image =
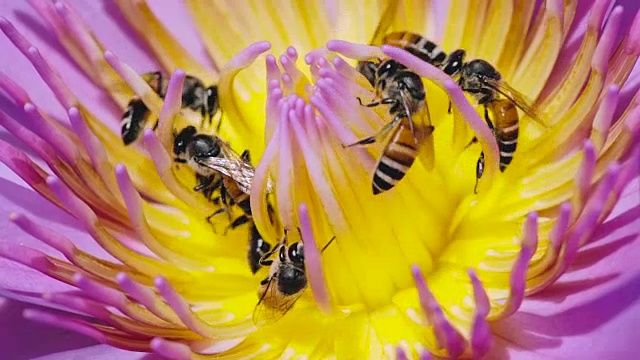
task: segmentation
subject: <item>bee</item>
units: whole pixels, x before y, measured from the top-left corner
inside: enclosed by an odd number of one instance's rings
[[[387,34],[383,39],[382,43],[400,48],[401,48],[424,61],[433,65],[438,66],[446,60],[447,54],[434,42],[418,34],[405,31],[400,32],[395,32]]]
[[[261,234],[259,233],[255,224],[252,224],[250,230],[249,243],[247,255],[247,260],[251,271],[254,275],[262,266],[260,262],[271,249],[271,244],[264,240]]]
[[[187,75],[184,81],[182,97],[182,108],[188,108],[201,114],[203,121],[207,119],[210,125],[219,108],[218,87],[214,85],[206,87],[201,80],[191,75]],[[129,102],[126,109],[122,117],[121,128],[121,137],[124,144],[128,145],[134,142],[139,136],[142,130],[150,119],[151,113],[140,98],[135,97]],[[169,76],[159,71],[142,74],[142,77],[163,100],[168,90]],[[158,124],[156,119],[153,129],[155,130]],[[220,122],[216,125],[219,129]]]
[[[250,200],[250,191],[255,169],[251,164],[250,153],[247,149],[240,155],[234,152],[227,143],[217,136],[205,134],[198,134],[194,126],[188,126],[177,134],[174,141],[174,153],[176,162],[188,164],[195,171],[199,183],[193,190],[202,192],[209,198],[212,193],[218,190],[220,194],[219,199],[223,206],[207,218],[207,221],[219,214],[226,212],[231,215],[231,207],[236,206],[242,211],[242,215],[232,220],[225,232],[245,224],[250,223],[249,238],[249,246],[247,260],[252,273],[256,273],[260,267],[259,260],[271,249],[271,245],[265,241],[253,222]],[[273,208],[267,202],[267,210],[272,224],[275,220]],[[271,193],[274,185],[269,181],[267,185],[267,193]]]
[[[357,66],[357,70],[363,74],[375,89],[375,98],[370,104],[363,104],[359,97],[358,100],[362,106],[373,107],[381,105],[389,105],[389,114],[394,118],[377,133],[347,146],[366,145],[374,143],[385,138],[389,138],[375,169],[372,184],[372,193],[376,195],[391,189],[404,177],[420,152],[425,154],[425,166],[433,162],[429,157],[432,152],[423,151],[422,146],[435,129],[430,122],[429,113],[425,99],[426,95],[424,85],[420,76],[395,60],[385,59],[377,63],[370,61],[361,61]]]
[[[259,300],[254,310],[253,317],[254,323],[261,324],[273,322],[281,318],[291,309],[307,287],[308,283],[305,270],[303,242],[295,242],[287,245],[287,230],[281,242],[265,255],[260,261],[261,266],[269,266],[269,274],[260,284],[258,291]],[[321,254],[335,239],[334,235],[322,249]],[[273,259],[270,258],[277,253]]]
[[[495,67],[485,60],[477,59],[468,62],[464,61],[466,53],[462,48],[451,53],[441,65],[442,70],[457,81],[462,90],[471,94],[479,104],[484,106],[484,117],[487,124],[493,132],[496,139],[499,151],[499,165],[500,171],[504,171],[512,161],[515,152],[517,147],[519,131],[519,119],[518,108],[535,121],[542,124],[536,111],[531,102],[523,95],[509,85]],[[484,170],[484,153],[481,153],[476,166],[476,184],[473,191],[477,193],[477,186]],[[473,137],[471,143],[477,142],[477,138]]]
[[[222,187],[223,178],[219,174],[199,165],[196,159],[211,157],[216,157],[221,155],[221,140],[215,136],[204,134],[199,134],[195,127],[191,126],[187,126],[178,133],[174,138],[174,144],[173,148],[174,156],[174,162],[188,164],[196,173],[197,184],[193,191],[201,192],[210,200],[214,192]]]
[[[236,153],[225,143],[221,141],[219,143],[220,155],[212,156],[197,157],[193,159],[194,164],[193,168],[202,175],[220,175],[222,178],[222,184],[221,199],[228,209],[231,205],[236,205],[243,211],[243,215],[235,219],[228,227],[232,229],[249,222],[252,221],[252,215],[250,203],[250,193],[251,185],[255,172],[255,168],[251,165],[250,152],[246,149],[240,156]],[[273,184],[270,179],[267,184],[267,194],[273,192]],[[213,216],[225,210],[222,208],[212,215]],[[272,215],[268,207],[269,214]]]

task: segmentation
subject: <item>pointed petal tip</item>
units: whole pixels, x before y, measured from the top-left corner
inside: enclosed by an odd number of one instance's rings
[[[80,115],[79,109],[76,107],[70,107],[67,112],[69,116],[74,117],[79,117]]]
[[[271,49],[272,46],[270,42],[265,40],[266,41],[260,41],[255,43],[251,45],[250,46],[254,47],[256,50],[257,51],[263,52],[268,50]]]
[[[105,61],[113,68],[116,69],[118,66],[119,59],[118,58],[112,51],[108,50],[104,52],[104,57]]]
[[[129,281],[131,280],[126,272],[120,272],[116,274],[116,280],[120,285]]]
[[[145,141],[145,142],[150,141],[154,141],[157,137],[155,133],[152,129],[148,129],[148,128],[143,131],[143,137]]]
[[[0,16],[0,30],[2,30],[5,34],[9,35],[7,33],[15,30],[15,28],[11,22],[6,17],[2,16],[1,18]]]
[[[122,163],[117,163],[114,168],[114,169],[116,176],[120,176],[124,175],[127,171],[126,166]]]
[[[36,108],[34,104],[30,102],[26,102],[23,106],[23,110],[28,113],[32,113],[32,112],[36,111]]]
[[[187,74],[186,74],[185,70],[178,68],[176,68],[172,74],[171,77],[170,81],[183,81]]]
[[[326,48],[331,51],[337,52],[337,50],[339,50],[344,43],[344,41],[340,40],[329,40],[326,44]]]
[[[11,213],[10,213],[8,217],[11,222],[17,222],[21,219],[24,218],[24,215],[19,213],[13,212]]]
[[[594,147],[593,141],[590,139],[586,139],[583,144],[583,150],[590,153],[594,151],[595,150]]]
[[[72,277],[72,279],[75,285],[80,287],[82,284],[86,283],[86,277],[79,273],[75,273]]]
[[[35,57],[40,56],[39,51],[36,47],[32,46],[29,46],[27,50],[30,56]]]
[[[396,360],[407,360],[407,358],[406,354],[404,350],[401,346],[396,346]]]
[[[60,181],[55,176],[49,175],[48,177],[47,175],[46,181],[47,185],[51,187],[57,187],[61,185]]]
[[[166,289],[169,284],[166,278],[162,276],[158,276],[154,278],[154,284],[157,289],[162,292]]]
[[[640,48],[640,11],[638,11],[635,16],[632,24],[630,28],[628,33],[630,37],[629,41],[625,50],[630,53],[637,53]]]

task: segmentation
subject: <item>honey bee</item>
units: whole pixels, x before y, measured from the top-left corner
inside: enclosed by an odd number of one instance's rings
[[[434,42],[418,34],[405,31],[400,32],[395,32],[385,35],[382,42],[385,44],[401,48],[424,61],[433,65],[438,66],[444,62],[447,58],[447,54]]]
[[[255,168],[251,165],[250,158],[250,154],[247,149],[240,155],[234,152],[226,143],[219,141],[219,147],[220,151],[219,155],[213,156],[195,157],[192,162],[196,163],[192,167],[203,176],[220,175],[222,178],[222,188],[221,195],[222,203],[229,207],[235,204],[242,210],[244,214],[233,221],[228,228],[234,228],[251,221],[252,217],[250,202],[250,193],[251,185],[255,172]],[[267,184],[267,195],[273,191],[273,184],[270,179]],[[212,215],[214,215],[225,210],[223,208]]]
[[[287,245],[287,232],[285,229],[285,235],[280,243],[267,253],[260,261],[261,266],[270,266],[268,277],[262,280],[258,289],[259,300],[254,310],[253,317],[254,323],[259,324],[271,323],[281,318],[291,309],[307,287],[308,283],[305,270],[303,242],[295,242]],[[334,235],[322,249],[321,254],[335,239]],[[270,258],[277,253],[276,257]]]
[[[219,107],[218,89],[216,85],[205,87],[204,83],[199,79],[191,75],[187,75],[184,81],[182,97],[182,109],[187,108],[200,113],[204,122],[205,118],[210,124],[213,118],[218,111]],[[121,128],[121,137],[125,146],[133,143],[139,136],[142,130],[150,119],[151,113],[140,98],[135,97],[128,103],[127,108],[122,117]],[[159,71],[142,74],[142,77],[160,97],[164,99],[168,90],[169,76]],[[153,129],[155,130],[158,124],[156,119]],[[219,127],[220,123],[216,125]]]
[[[424,159],[425,165],[431,164],[432,152],[423,151],[423,145],[435,129],[431,124],[427,105],[425,99],[425,89],[420,76],[395,60],[385,59],[377,63],[369,61],[362,61],[356,67],[371,83],[375,90],[375,98],[371,103],[365,104],[358,98],[361,105],[371,107],[382,105],[389,105],[389,114],[394,118],[377,133],[345,147],[371,144],[388,137],[388,141],[376,166],[372,183],[372,190],[374,195],[379,194],[392,188],[402,179],[420,153],[425,155]]]
[[[462,48],[451,53],[441,65],[442,70],[457,81],[462,90],[472,94],[479,104],[484,106],[484,115],[486,123],[493,132],[496,139],[499,151],[499,168],[503,172],[511,162],[517,147],[519,131],[519,119],[518,108],[535,121],[542,124],[536,111],[529,100],[503,80],[502,76],[494,66],[482,59],[477,59],[467,62],[463,61],[466,53]],[[477,193],[477,186],[484,170],[484,153],[481,153],[476,166],[476,184],[473,191]],[[472,143],[478,141],[474,136]]]
[[[206,198],[211,198],[215,191],[219,191],[220,196],[211,200],[215,203],[222,203],[222,207],[207,218],[208,221],[214,216],[224,212],[230,213],[231,206],[237,205],[244,214],[233,220],[227,229],[234,228],[246,223],[251,223],[249,238],[249,249],[247,259],[250,268],[253,273],[257,272],[260,267],[259,260],[272,247],[263,238],[253,223],[251,213],[249,192],[252,175],[247,175],[241,180],[242,184],[237,183],[232,177],[221,172],[219,167],[212,163],[211,159],[228,156],[235,159],[238,155],[223,141],[217,136],[205,134],[199,134],[194,126],[188,126],[183,129],[175,136],[173,149],[176,162],[187,164],[195,171],[198,184],[194,187],[194,191],[203,192]],[[239,158],[244,163],[249,163],[249,152],[245,151]],[[228,174],[229,160],[223,168]],[[245,164],[246,167],[251,167],[245,171],[253,169],[250,165]]]
[[[175,161],[188,164],[196,173],[199,183],[193,190],[205,192],[205,196],[210,196],[214,191],[219,190],[222,207],[209,216],[207,220],[226,211],[229,215],[232,207],[236,206],[242,211],[242,215],[232,220],[225,231],[250,223],[249,244],[247,259],[252,273],[256,273],[261,266],[258,261],[271,249],[271,245],[265,241],[254,224],[250,201],[250,191],[255,169],[251,164],[250,154],[247,149],[240,155],[234,152],[225,141],[214,135],[198,134],[196,129],[191,126],[185,128],[175,137],[174,146]],[[273,208],[267,202],[267,211],[271,224],[275,221]],[[267,186],[267,193],[272,193],[274,184],[269,180]]]
[[[221,176],[216,172],[212,172],[209,168],[204,168],[198,164],[197,159],[211,157],[216,157],[221,155],[221,148],[220,143],[222,142],[218,137],[205,134],[199,134],[195,127],[189,126],[181,130],[174,138],[174,143],[173,150],[176,162],[187,164],[196,172],[196,179],[198,183],[193,191],[202,192],[204,196],[210,199],[215,191],[221,188],[223,180]]]

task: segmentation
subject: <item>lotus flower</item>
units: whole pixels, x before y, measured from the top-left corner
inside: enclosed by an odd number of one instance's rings
[[[172,359],[301,358],[577,358],[590,359],[633,358],[640,349],[635,338],[640,290],[638,231],[640,202],[638,194],[639,135],[638,80],[631,73],[640,52],[640,19],[637,2],[575,1],[410,2],[306,1],[277,2],[185,1],[183,5],[139,0],[103,2],[33,0],[2,5],[2,101],[0,155],[3,164],[1,258],[0,351],[3,359],[136,358],[157,355]],[[260,282],[269,276],[269,265],[253,275],[246,263],[247,226],[220,232],[225,220],[206,221],[218,207],[194,190],[194,171],[172,161],[173,130],[201,123],[180,105],[186,73],[220,86],[221,136],[237,153],[249,149],[256,167],[250,191],[253,222],[266,241],[275,246],[285,229],[301,228],[287,235],[304,242],[307,288],[282,317],[268,323],[254,322]],[[346,149],[342,146],[377,132],[390,118],[386,107],[364,108],[356,100],[374,98],[373,89],[353,67],[357,60],[393,58],[423,78],[433,132],[427,148],[394,189],[373,196],[371,175],[385,143]],[[522,114],[518,147],[511,165],[500,172],[498,146],[475,101],[441,70],[397,47],[371,45],[375,29],[415,32],[438,43],[446,53],[464,47],[470,59],[483,58],[496,66],[510,85],[532,100],[541,122]],[[136,143],[126,147],[118,136],[121,113],[136,95],[158,120],[157,130],[147,129]],[[163,100],[140,75],[157,69],[172,75]],[[476,162],[482,151],[486,165],[475,194]],[[272,202],[277,220],[269,219],[267,202]]]

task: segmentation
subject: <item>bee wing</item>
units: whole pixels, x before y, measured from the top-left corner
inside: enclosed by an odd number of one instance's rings
[[[485,79],[485,83],[490,87],[505,97],[523,111],[526,115],[530,117],[535,121],[543,125],[545,124],[541,120],[538,111],[531,100],[530,100],[524,95],[513,88],[506,82],[501,80]]]
[[[390,27],[391,27],[396,15],[399,3],[399,0],[391,0],[388,4],[381,16],[380,20],[376,28],[370,44],[375,45],[382,45],[384,36]]]
[[[275,322],[284,316],[293,306],[302,294],[303,290],[293,295],[283,295],[278,292],[276,281],[274,280],[277,274],[273,274],[270,279],[265,290],[254,310],[253,315],[254,324],[259,325],[263,325]]]
[[[424,106],[419,113],[417,113],[412,116],[415,126],[414,130],[416,134],[415,135],[419,145],[418,150],[418,157],[426,169],[429,170],[433,169],[435,161],[435,149],[434,140],[432,134],[435,128],[431,124],[430,114],[426,100]]]
[[[198,158],[196,162],[200,165],[216,171],[225,176],[229,177],[235,181],[243,192],[248,194],[250,193],[251,185],[255,171],[252,166],[241,160],[215,157]]]

